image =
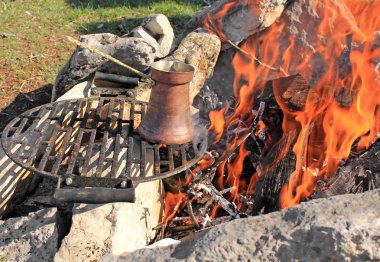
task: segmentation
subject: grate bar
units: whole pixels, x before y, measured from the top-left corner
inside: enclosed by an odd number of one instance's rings
[[[133,155],[133,150],[134,144],[133,138],[131,135],[128,139],[128,150],[127,155],[126,168],[125,175],[127,178],[131,178],[131,167]]]
[[[154,145],[154,171],[155,175],[159,175],[160,173],[160,158],[159,145],[155,144],[157,145]]]
[[[105,156],[107,147],[108,137],[108,131],[105,131],[102,139],[101,148],[100,152],[99,157],[98,163],[96,171],[96,177],[102,177],[102,173],[104,165],[105,159],[106,158]]]
[[[88,129],[84,130],[87,134],[89,132],[91,133],[89,142],[87,152],[86,150],[84,162],[82,169],[82,171],[85,175],[86,174],[88,173],[88,169],[90,164],[90,162],[92,155],[93,148],[95,144],[96,130],[86,130]]]
[[[53,133],[51,137],[51,139],[46,149],[45,150],[44,154],[41,161],[40,162],[38,166],[38,169],[43,170],[45,170],[46,165],[49,157],[54,146],[59,133],[60,127],[60,125],[56,125],[54,129]]]
[[[70,157],[68,167],[66,173],[68,175],[70,175],[74,173],[74,169],[76,161],[78,160],[78,156],[81,143],[83,136],[84,130],[81,128],[80,127],[78,134],[76,141],[75,141],[73,150]]]
[[[146,175],[146,145],[146,141],[141,141],[140,159],[140,177],[145,177]]]

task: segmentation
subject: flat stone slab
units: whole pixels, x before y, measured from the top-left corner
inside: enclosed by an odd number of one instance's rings
[[[183,241],[179,244],[170,245],[166,247],[146,248],[130,253],[126,253],[120,256],[106,256],[103,261],[232,261],[246,261],[250,259],[254,261],[374,261],[380,260],[380,189],[354,195],[344,195],[323,199],[313,200],[285,210],[264,215],[231,221],[201,232]]]

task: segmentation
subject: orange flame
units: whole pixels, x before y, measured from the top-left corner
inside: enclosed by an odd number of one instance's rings
[[[255,133],[256,136],[260,136],[259,135],[266,127],[265,123],[264,122],[260,120],[258,123],[258,128],[256,132]]]
[[[221,138],[223,134],[225,126],[225,122],[224,115],[227,108],[228,107],[224,107],[224,108],[218,111],[211,111],[209,115],[209,117],[211,124],[208,130],[208,132],[214,131],[216,134],[216,136],[214,140],[214,144],[216,144]]]
[[[360,138],[358,149],[367,147],[374,142],[380,130],[379,116],[380,94],[379,76],[377,76],[373,61],[380,59],[380,50],[373,47],[375,39],[374,32],[380,30],[380,1],[354,1],[346,0],[346,5],[341,2],[322,0],[316,0],[308,4],[314,9],[309,11],[319,18],[309,22],[302,12],[299,18],[300,28],[306,35],[288,31],[289,22],[285,14],[264,33],[249,38],[241,47],[244,52],[260,59],[261,64],[240,53],[236,54],[232,62],[235,72],[234,93],[238,102],[233,114],[225,119],[222,125],[227,128],[238,121],[246,121],[251,114],[254,90],[265,86],[259,83],[266,79],[273,79],[282,76],[282,72],[293,74],[299,73],[312,83],[313,92],[309,93],[304,110],[295,112],[288,109],[276,94],[276,98],[284,113],[283,127],[284,137],[289,137],[297,129],[299,134],[293,149],[297,159],[296,168],[281,191],[280,202],[281,207],[288,207],[296,204],[310,196],[314,190],[316,180],[325,179],[335,174],[340,161],[347,158],[355,141]],[[227,164],[229,173],[227,179],[223,178],[224,166],[220,167],[218,184],[221,188],[225,184],[238,186],[242,184],[235,181],[241,176],[241,165],[247,152],[241,147],[234,163]],[[226,41],[221,26],[223,17],[219,14],[213,19],[208,18],[206,23]],[[348,90],[347,94],[351,100],[351,104],[343,106],[334,98],[334,94],[343,87]],[[345,74],[338,62],[346,55],[349,59],[340,63],[350,64]],[[254,174],[247,189],[251,192],[258,175]],[[225,15],[234,4],[231,3],[222,10]],[[275,161],[279,162],[287,153],[283,152]],[[312,46],[302,45],[303,40],[314,44]],[[289,140],[284,148],[288,149],[293,141]],[[275,92],[279,92],[278,87],[274,86]],[[277,71],[272,68],[283,68]]]
[[[185,200],[186,196],[182,193],[174,194],[170,192],[166,192],[165,205],[165,210],[163,220],[163,224],[167,225],[168,222],[172,219],[173,219],[178,210],[186,204]]]
[[[233,1],[225,4],[216,14],[212,15],[209,13],[206,18],[203,27],[207,30],[212,31],[218,34],[219,38],[223,41],[227,41],[227,38],[223,32],[222,21],[223,17],[228,13],[230,9],[238,4],[238,2],[237,1]]]
[[[312,86],[303,109],[299,111],[291,111],[281,99],[279,86],[273,86],[276,99],[284,114],[282,123],[283,137],[276,144],[281,145],[282,151],[278,153],[271,165],[257,171],[248,179],[242,177],[244,162],[248,154],[246,143],[241,144],[237,154],[221,164],[217,171],[216,183],[218,188],[233,187],[230,197],[239,206],[239,194],[253,195],[255,185],[259,177],[270,171],[284,158],[294,141],[293,151],[296,156],[296,166],[288,181],[281,190],[279,200],[281,208],[293,206],[313,195],[316,180],[329,178],[335,174],[340,163],[349,156],[355,141],[359,150],[367,147],[375,141],[380,131],[380,78],[377,74],[374,61],[380,61],[380,48],[374,46],[379,37],[373,33],[380,30],[380,1],[354,0],[335,1],[325,0],[306,0],[295,4],[308,5],[293,22],[285,13],[264,32],[250,37],[241,47],[244,53],[238,51],[232,61],[235,73],[233,88],[237,103],[233,113],[226,116],[226,108],[210,113],[211,127],[208,129],[216,134],[214,143],[218,143],[225,132],[237,127],[247,128],[254,118],[252,111],[254,92],[265,87],[265,81],[289,75],[301,74]],[[204,28],[217,33],[223,42],[228,40],[223,31],[222,22],[226,14],[240,2],[234,1],[226,3],[216,14],[208,16],[205,21]],[[172,196],[169,192],[164,221],[169,221],[174,215],[177,206],[184,205],[184,195]],[[229,144],[222,157],[229,153],[239,142],[237,135]],[[348,103],[342,105],[334,96],[343,90]],[[243,3],[251,5],[251,11],[257,13],[256,9],[260,1],[247,0]],[[198,171],[211,165],[210,159],[205,158],[200,164]],[[212,211],[212,218],[217,214],[217,204]],[[260,121],[259,130],[266,126]]]

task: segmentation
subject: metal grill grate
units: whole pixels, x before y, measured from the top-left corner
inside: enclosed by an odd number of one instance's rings
[[[41,106],[28,111],[11,121],[3,131],[2,141],[5,152],[14,161],[23,167],[33,172],[66,181],[66,184],[85,187],[86,186],[116,187],[125,181],[131,181],[135,183],[145,182],[168,177],[183,171],[194,165],[203,155],[207,146],[206,136],[184,145],[169,146],[153,144],[141,139],[135,130],[143,118],[146,107],[145,103],[126,98],[110,98],[100,97],[61,101]]]

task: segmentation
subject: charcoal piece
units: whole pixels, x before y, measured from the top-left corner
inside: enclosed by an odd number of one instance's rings
[[[223,105],[219,98],[217,94],[213,91],[206,85],[200,91],[193,101],[193,106],[199,109],[200,116],[203,118],[208,119],[210,111],[220,110],[221,109]]]
[[[370,148],[358,157],[350,159],[338,170],[337,175],[332,178],[326,185],[320,188],[317,188],[312,198],[322,198],[351,193],[358,193],[380,188],[380,140],[378,139]]]

